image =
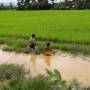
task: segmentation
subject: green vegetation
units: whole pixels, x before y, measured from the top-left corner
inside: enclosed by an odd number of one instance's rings
[[[7,65],[3,64],[5,65],[0,65],[0,90],[90,90],[90,88],[88,87],[86,87],[82,86],[75,81],[73,81],[69,84],[67,84],[67,82],[63,80],[59,71],[55,70],[52,71],[47,69],[46,68],[47,76],[41,75],[39,75],[33,78],[31,76],[27,78],[25,78],[26,73],[22,66],[10,64]]]
[[[16,50],[17,48],[20,49],[16,51],[23,51],[27,52],[28,42],[28,38],[32,35],[30,34],[35,33],[37,37],[38,43],[38,47],[43,47],[44,41],[48,41],[47,40],[52,42],[52,47],[61,49],[66,51],[77,52],[81,52],[85,54],[90,54],[90,19],[89,21],[90,15],[90,11],[86,10],[87,11],[4,11],[0,11],[0,44],[6,44],[10,47],[7,48],[10,50]],[[6,47],[5,49],[7,49]]]
[[[7,65],[9,64],[2,64],[4,65],[0,65],[0,80],[3,80],[1,81],[6,80],[12,80],[20,78],[23,78],[25,74],[25,72],[23,71],[25,71],[23,67],[24,66],[15,65],[11,64]]]

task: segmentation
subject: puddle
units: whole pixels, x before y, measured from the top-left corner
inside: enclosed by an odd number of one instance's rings
[[[79,80],[77,81],[84,83],[88,83],[89,85],[90,81],[90,62],[87,62],[90,60],[89,56],[88,58],[84,57],[87,59],[88,59],[88,61],[83,59],[82,57],[76,56],[76,57],[70,54],[65,54],[63,53],[59,54],[61,55],[57,54],[50,56],[38,55],[32,54],[28,54],[20,53],[10,52],[0,51],[0,64],[8,64],[10,63],[15,64],[24,65],[25,69],[28,71],[30,71],[30,74],[33,76],[40,74],[44,74],[46,73],[45,68],[54,69],[56,69],[60,71],[63,78],[64,79],[68,81],[72,80],[73,79]]]

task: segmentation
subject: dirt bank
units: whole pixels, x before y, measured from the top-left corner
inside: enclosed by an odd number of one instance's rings
[[[7,52],[0,50],[0,64],[7,63],[5,64],[10,63],[15,64],[24,65],[24,67],[25,67],[27,71],[31,71],[29,72],[34,76],[41,73],[41,74],[45,74],[45,68],[53,69],[57,69],[61,72],[62,76],[65,80],[69,80],[76,79],[81,82],[84,83],[90,83],[90,61],[89,63],[90,58],[88,58],[80,56],[74,56],[70,54],[64,53],[58,53],[54,55],[50,56],[39,55],[29,54],[20,53],[12,52]]]

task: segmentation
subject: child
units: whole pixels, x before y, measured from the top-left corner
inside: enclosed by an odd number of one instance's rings
[[[36,38],[35,34],[32,34],[32,35],[29,40],[29,44],[30,50],[35,50],[36,42]]]
[[[47,42],[44,49],[44,53],[45,55],[50,56],[51,55],[51,51],[52,51],[50,46],[50,42]]]

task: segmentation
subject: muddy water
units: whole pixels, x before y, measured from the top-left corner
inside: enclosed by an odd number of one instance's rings
[[[39,55],[31,54],[16,53],[14,52],[6,52],[0,51],[0,64],[9,64],[9,63],[22,65],[24,66],[26,71],[31,72],[29,73],[33,76],[40,74],[44,74],[46,73],[45,68],[53,69],[57,69],[61,72],[63,79],[67,80],[68,81],[73,80],[71,79],[75,79],[79,81],[79,82],[86,83],[90,83],[90,61],[89,63],[90,58],[88,58],[80,56],[74,56],[70,54],[65,54],[63,53],[59,54],[61,55],[57,54],[50,56]]]

